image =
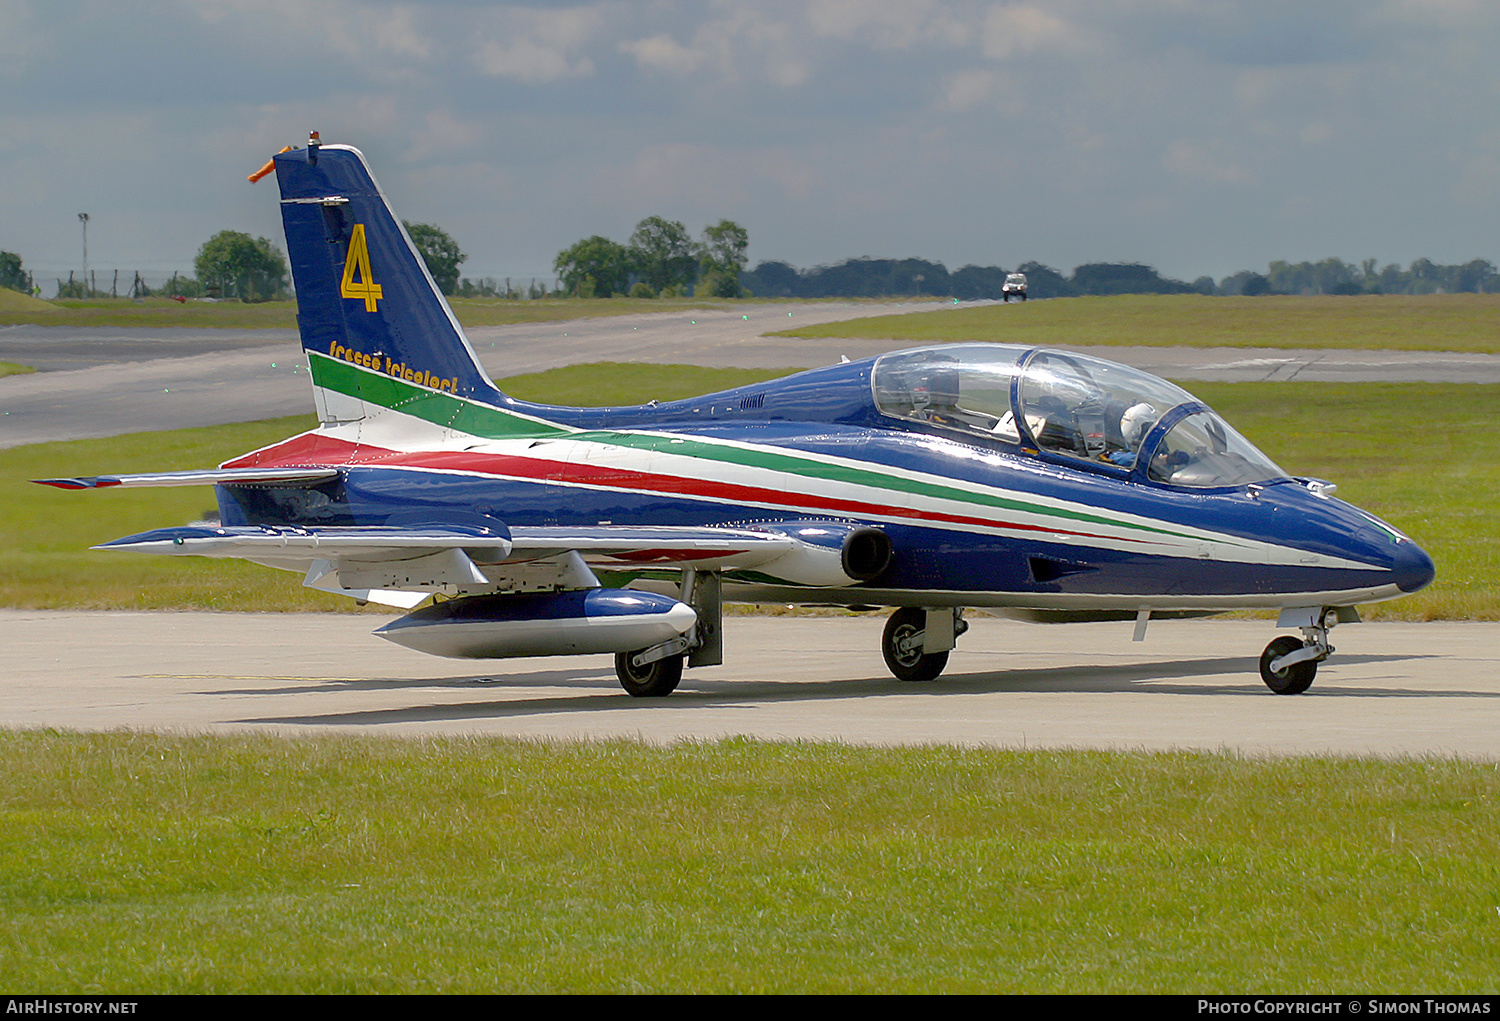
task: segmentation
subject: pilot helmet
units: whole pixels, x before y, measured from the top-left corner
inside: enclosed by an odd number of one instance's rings
[[[1153,405],[1142,402],[1131,406],[1123,413],[1120,421],[1121,435],[1129,447],[1136,448],[1160,417]]]

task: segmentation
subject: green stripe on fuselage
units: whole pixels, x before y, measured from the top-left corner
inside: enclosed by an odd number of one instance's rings
[[[979,493],[933,482],[930,478],[919,479],[893,475],[845,464],[829,463],[764,447],[740,446],[702,441],[695,438],[633,432],[598,431],[573,434],[572,439],[711,460],[814,477],[820,479],[961,502],[1008,511],[1047,515],[1084,523],[1131,529],[1187,539],[1194,536],[1168,529],[1129,522],[1087,512],[1041,506],[1021,500],[985,493]]]
[[[310,352],[310,363],[315,384],[382,407],[481,438],[498,439],[567,435],[570,439],[649,452],[670,454],[798,475],[811,478],[964,503],[980,507],[1057,518],[1076,523],[1112,527],[1185,539],[1197,539],[1191,534],[1087,512],[1046,506],[996,494],[975,492],[923,478],[910,478],[759,446],[712,442],[687,436],[608,430],[577,431],[416,385],[379,372]],[[1233,542],[1222,535],[1218,541]]]

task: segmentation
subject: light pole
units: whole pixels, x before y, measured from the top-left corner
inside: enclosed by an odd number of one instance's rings
[[[87,244],[87,226],[90,216],[86,213],[79,213],[78,216],[82,226],[82,239],[83,245],[82,249],[83,259],[83,286],[87,295],[92,289],[89,284],[88,273]]]

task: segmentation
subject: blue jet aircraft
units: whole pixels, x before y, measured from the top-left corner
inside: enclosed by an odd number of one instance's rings
[[[238,558],[302,573],[306,585],[410,610],[375,633],[408,648],[470,659],[613,652],[620,681],[633,696],[667,696],[685,668],[722,663],[722,600],[893,608],[881,646],[891,673],[909,682],[936,678],[965,628],[965,607],[1047,621],[1134,619],[1139,641],[1149,618],[1264,607],[1280,610],[1278,626],[1302,631],[1274,639],[1259,659],[1263,681],[1277,694],[1304,692],[1331,651],[1328,630],[1358,617],[1354,605],[1414,593],[1434,577],[1432,560],[1401,531],[1334,497],[1332,484],[1288,475],[1203,403],[1173,384],[1120,364],[1058,351],[988,343],[909,349],[687,400],[617,408],[569,408],[518,401],[495,388],[357,149],[312,141],[273,159],[320,427],[208,470],[40,481],[67,488],[214,484],[221,525],[164,528],[105,543],[99,549]]]

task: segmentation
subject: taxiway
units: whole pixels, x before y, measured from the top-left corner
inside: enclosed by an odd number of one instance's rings
[[[976,616],[941,678],[924,684],[902,684],[887,675],[877,648],[884,617],[726,617],[726,666],[688,670],[678,691],[666,699],[634,699],[620,689],[607,655],[482,662],[439,660],[395,647],[369,634],[380,615],[0,611],[0,643],[8,657],[0,692],[0,726],[283,734],[474,735],[551,739],[711,740],[740,734],[772,740],[827,740],[861,744],[1224,751],[1247,755],[1431,756],[1500,761],[1500,631],[1494,625],[1451,623],[1344,625],[1334,633],[1339,650],[1304,696],[1273,696],[1257,677],[1255,656],[1273,631],[1269,621],[1165,621],[1152,624],[1145,643],[1130,642],[1131,623],[1039,626]]]

